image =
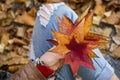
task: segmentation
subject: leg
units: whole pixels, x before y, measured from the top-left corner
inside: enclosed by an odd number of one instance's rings
[[[106,80],[110,80],[114,72],[113,68],[110,66],[110,65],[104,58],[99,50],[100,49],[94,49],[96,50],[92,50],[96,53],[96,55],[100,57],[98,58],[94,58],[93,61],[94,65],[96,69],[95,71],[84,67],[80,67],[78,71],[78,75],[82,77],[83,79],[84,80],[104,80],[102,79]]]

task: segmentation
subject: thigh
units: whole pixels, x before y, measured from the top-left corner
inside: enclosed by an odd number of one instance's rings
[[[114,72],[113,68],[111,67],[109,63],[105,60],[99,49],[94,49],[96,50],[93,50],[98,57],[99,55],[99,58],[93,58],[92,60],[96,70],[92,70],[81,66],[78,71],[78,75],[82,77],[83,79],[84,80],[102,80],[104,77],[104,80],[110,80],[111,77]]]

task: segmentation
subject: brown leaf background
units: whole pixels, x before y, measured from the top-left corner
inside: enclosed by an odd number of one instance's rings
[[[36,13],[40,5],[44,3],[50,2],[63,1],[61,0],[37,0],[0,0],[0,69],[9,71],[10,72],[15,72],[20,69],[23,65],[27,64],[28,60],[29,50],[29,45],[32,32],[33,29],[36,16]],[[106,36],[110,39],[110,43],[100,46],[100,50],[101,50],[104,56],[110,55],[111,56],[116,59],[120,58],[120,15],[120,0],[77,0],[66,0],[66,4],[72,8],[78,15],[81,15],[86,8],[91,5],[91,10],[95,11],[94,12],[93,21],[91,31],[97,33],[102,34]],[[17,66],[22,66],[20,67]]]

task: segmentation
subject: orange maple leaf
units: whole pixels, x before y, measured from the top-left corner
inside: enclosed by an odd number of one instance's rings
[[[93,52],[91,51],[96,48],[101,44],[107,42],[106,37],[105,37],[101,35],[90,32],[90,28],[92,23],[93,12],[87,13],[88,12],[88,8],[87,11],[84,12],[82,16],[83,17],[78,18],[75,22],[76,23],[72,23],[72,21],[67,17],[63,15],[62,20],[58,17],[57,16],[58,25],[60,32],[54,31],[53,29],[52,34],[54,35],[55,39],[51,40],[48,40],[57,46],[53,49],[49,50],[50,52],[54,52],[56,53],[65,55],[65,59],[64,64],[70,64],[71,67],[74,74],[76,73],[80,65],[91,68],[91,69],[95,69],[93,65],[92,59],[90,59],[98,56]]]

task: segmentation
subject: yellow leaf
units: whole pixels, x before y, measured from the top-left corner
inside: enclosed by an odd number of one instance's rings
[[[90,12],[86,18],[84,26],[84,34],[86,37],[87,34],[90,30],[92,23],[93,16],[93,12],[91,12],[91,14]]]
[[[98,56],[92,51],[88,53],[88,56],[91,58],[98,58]]]
[[[59,44],[68,44],[70,41],[68,36],[63,34],[59,32],[57,32],[53,30],[52,33],[57,41],[58,41]]]
[[[87,15],[89,11],[91,6],[88,6],[88,7],[77,20],[77,22],[79,22]]]
[[[76,27],[71,34],[71,36],[69,37],[73,38],[73,36],[78,43],[79,43],[83,41],[84,39],[84,25],[85,17]]]
[[[70,52],[70,50],[64,45],[58,44],[60,45],[58,45],[54,48],[48,51],[51,52],[52,52],[60,54],[64,54],[64,55]]]

